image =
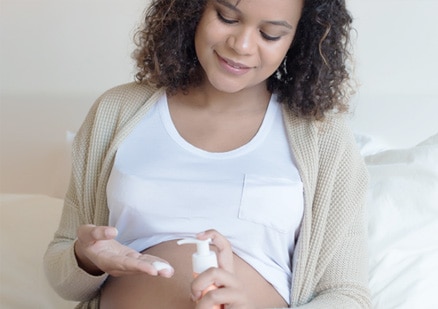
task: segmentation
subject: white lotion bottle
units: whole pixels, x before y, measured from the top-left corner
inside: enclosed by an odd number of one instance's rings
[[[185,238],[177,242],[178,245],[189,244],[197,244],[197,250],[192,256],[192,261],[193,273],[194,279],[203,272],[212,267],[218,267],[217,257],[215,252],[210,249],[209,245],[212,239],[200,240],[193,238]],[[211,285],[201,292],[203,296],[210,291],[219,288],[215,285]],[[220,309],[225,307],[220,305],[216,305],[211,309]]]

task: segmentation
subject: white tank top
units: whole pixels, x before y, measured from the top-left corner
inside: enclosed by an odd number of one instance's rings
[[[253,267],[269,282],[273,285],[286,301],[290,303],[291,279],[291,259],[299,227],[303,214],[303,186],[287,140],[280,105],[273,94],[260,129],[250,142],[232,151],[217,153],[208,152],[195,147],[182,138],[173,124],[169,111],[166,96],[162,97],[122,143],[117,152],[114,164],[107,186],[107,196],[110,213],[109,223],[119,230],[118,241],[136,250],[141,251],[162,242],[187,237],[208,229],[216,229],[230,241],[234,252]]]

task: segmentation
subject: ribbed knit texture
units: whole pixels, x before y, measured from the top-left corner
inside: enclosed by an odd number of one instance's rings
[[[339,115],[331,116],[323,122],[315,122],[298,118],[284,109],[284,117],[290,143],[304,186],[305,211],[293,262],[292,307],[309,308],[371,308],[367,276],[366,230],[364,209],[365,195],[368,177],[364,163],[356,148],[353,137],[343,117]],[[96,101],[80,129],[73,144],[72,174],[59,227],[45,255],[44,264],[47,276],[54,289],[64,298],[83,302],[76,308],[98,308],[99,289],[108,275],[91,276],[78,267],[73,250],[77,229],[82,224],[108,225],[108,210],[106,202],[106,186],[118,146],[164,92],[141,84],[131,83],[110,89]]]

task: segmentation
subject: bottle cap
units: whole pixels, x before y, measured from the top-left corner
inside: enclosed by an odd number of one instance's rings
[[[205,240],[201,240],[193,238],[185,238],[178,241],[177,242],[178,245],[187,244],[196,244],[197,246],[197,254],[201,256],[206,256],[210,254],[211,254],[210,247],[209,249],[209,245],[211,242],[211,238],[209,238]]]

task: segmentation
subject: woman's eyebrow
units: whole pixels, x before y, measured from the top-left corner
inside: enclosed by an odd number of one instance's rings
[[[241,12],[236,6],[229,2],[225,0],[216,0],[216,2],[236,12],[241,13]],[[288,22],[284,21],[264,21],[267,23],[278,26],[282,26],[287,28],[289,29],[293,29],[293,28]]]
[[[265,22],[271,24],[285,27],[289,29],[293,29],[293,28],[288,22],[284,21],[267,21]]]
[[[238,6],[234,5],[229,2],[225,0],[216,0],[216,2],[224,6],[225,6],[230,9],[239,13],[241,13],[241,11],[236,7]]]

